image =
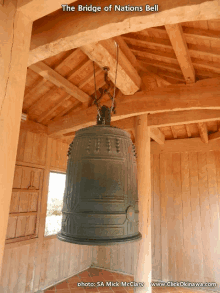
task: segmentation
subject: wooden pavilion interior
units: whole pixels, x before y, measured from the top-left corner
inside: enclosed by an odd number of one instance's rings
[[[61,0],[0,0],[0,74],[0,219],[1,223],[0,244],[1,293],[20,293],[39,292],[91,267],[104,269],[133,276],[135,280],[146,283],[144,289],[137,287],[135,292],[152,292],[151,281],[178,281],[207,283],[216,283],[215,287],[203,286],[200,290],[220,292],[220,73],[220,1],[187,0],[165,1],[149,1],[149,5],[159,4],[159,12],[129,12],[103,11],[109,2],[92,0],[89,4],[102,7],[102,12],[63,12]],[[89,246],[66,243],[58,240],[56,235],[45,236],[45,225],[49,178],[50,171],[66,173],[67,152],[77,130],[96,124],[97,107],[94,103],[95,97],[108,88],[104,75],[104,66],[109,68],[110,91],[113,96],[117,61],[116,44],[118,45],[118,64],[115,97],[116,113],[112,115],[112,125],[127,131],[136,147],[137,157],[139,201],[139,222],[142,239],[138,242],[106,246]],[[86,1],[68,0],[64,3],[76,8],[78,4],[87,5]],[[112,101],[106,93],[100,103],[110,106]],[[112,6],[130,4],[123,0],[111,2]],[[132,6],[145,6],[146,2],[134,0]],[[94,67],[96,79],[96,93],[94,85]]]

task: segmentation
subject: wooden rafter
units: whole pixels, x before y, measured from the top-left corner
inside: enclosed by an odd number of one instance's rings
[[[179,23],[189,21],[212,19],[218,19],[220,16],[218,1],[210,1],[202,0],[198,1],[194,0],[190,3],[179,0],[174,2],[170,1],[165,6],[163,0],[159,0],[158,4],[160,8],[156,18],[154,14],[150,14],[146,11],[141,12],[123,13],[106,13],[103,8],[109,5],[109,0],[101,1],[95,0],[92,4],[102,7],[102,12],[89,14],[87,13],[75,12],[73,18],[71,14],[61,12],[54,15],[48,16],[46,20],[43,18],[38,20],[34,23],[32,37],[31,49],[28,64],[30,65],[67,50],[83,46],[92,42],[98,42],[102,40],[110,38],[130,32],[140,31],[152,27],[162,26],[166,24],[171,24],[178,21]],[[131,5],[145,6],[147,2],[134,0]],[[119,3],[122,5],[127,5],[127,1],[123,0]],[[118,1],[114,0],[111,4],[118,5]],[[89,28],[82,24],[89,23]],[[55,33],[59,27],[59,34]],[[207,14],[207,4],[209,9]]]
[[[158,129],[160,128],[151,128],[150,131],[150,137],[154,140],[159,144],[164,144],[165,140],[165,135]]]
[[[112,82],[115,83],[116,61],[116,48],[114,40],[105,40],[107,41],[102,41],[98,43],[86,45],[80,48],[90,59],[95,61],[100,67],[109,67],[108,75]],[[136,92],[140,87],[141,80],[136,70],[119,47],[118,49],[118,53],[120,57],[118,59],[117,82],[117,86],[121,91],[122,93],[127,94],[132,94]]]
[[[54,70],[44,63],[40,62],[38,63],[30,66],[29,68],[43,77],[54,84],[58,87],[63,88],[67,93],[71,95],[75,98],[82,102],[88,102],[91,98],[85,93]]]
[[[174,126],[170,126],[172,134],[175,140],[177,138],[177,134]]]
[[[187,132],[187,136],[190,138],[192,135],[190,130],[189,125],[185,124],[186,132]]]
[[[128,46],[124,40],[121,36],[120,36],[113,38],[114,42],[115,40],[119,46],[119,47],[123,53],[130,62],[134,68],[137,68],[137,60],[134,54],[133,54]]]
[[[199,124],[198,122],[198,127],[201,139],[204,143],[208,143],[208,133],[206,124],[204,122],[200,122]]]
[[[182,28],[180,24],[170,24],[165,26],[166,30],[168,34],[174,50],[178,61],[185,79],[187,83],[190,83],[195,82],[195,71],[190,57],[185,38],[183,34]]]
[[[164,49],[168,49],[171,53],[173,50],[173,48],[171,43],[170,40],[163,38],[155,38],[149,37],[144,35],[144,32],[141,32],[141,34],[138,33],[128,34],[124,36],[123,37],[127,44],[131,46],[139,47],[139,50],[144,49],[147,47],[149,48],[153,45],[153,48],[158,47],[158,50]],[[219,57],[220,55],[220,50],[216,49],[214,50],[207,46],[200,45],[198,44],[194,44],[188,43],[187,45],[187,49],[191,57],[201,54],[208,57]],[[161,28],[155,28],[154,27],[153,32],[158,32],[156,31],[163,32],[165,38],[167,34],[165,30]],[[218,33],[214,32],[209,36],[212,36],[212,40],[219,40],[219,38]],[[196,38],[198,34],[196,34],[197,30],[198,29],[192,29],[191,30],[191,36]],[[209,34],[209,30],[202,30],[203,35],[199,35],[204,37]],[[183,37],[190,36],[190,34],[186,34],[186,36],[183,32]],[[193,30],[195,30],[195,35],[193,35]]]

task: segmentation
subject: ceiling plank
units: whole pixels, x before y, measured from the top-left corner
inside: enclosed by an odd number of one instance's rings
[[[162,86],[166,86],[171,84],[171,83],[167,81],[158,75],[151,71],[151,69],[149,67],[145,66],[140,62],[138,62],[137,64],[139,71],[140,69],[139,73],[142,79],[142,84],[144,84],[144,88],[148,90],[148,82],[146,82],[146,79],[150,79],[151,78],[155,79],[159,87]]]
[[[215,121],[219,119],[220,119],[220,110],[188,110],[184,111],[177,111],[160,113],[152,114],[148,115],[148,126],[151,127],[162,127],[166,126],[179,125],[195,123],[211,121]]]
[[[109,40],[103,41],[91,44],[81,47],[81,49],[89,58],[97,63],[101,67],[109,67],[108,76],[114,84],[115,83],[116,69],[116,48],[115,43],[113,39]],[[140,89],[141,79],[138,74],[136,70],[119,47],[118,50],[118,61],[117,78],[116,85],[120,90],[123,94],[130,95],[134,93]]]
[[[162,145],[163,143],[164,145],[165,139],[165,135],[157,128],[151,128],[150,131],[150,137],[157,142],[157,143]]]
[[[72,96],[68,94],[66,94],[62,97],[61,97],[57,104],[52,107],[50,107],[50,109],[43,112],[37,119],[39,123],[40,123],[46,119],[60,106],[67,100]]]
[[[157,88],[148,92],[138,92],[131,96],[122,96],[118,102],[116,99],[116,114],[112,116],[112,121],[115,121],[134,116],[147,113],[153,113],[173,111],[204,109],[209,109],[220,110],[220,78],[214,78],[216,79],[211,79],[199,81],[194,84],[182,85],[174,85],[161,88]],[[77,130],[84,127],[90,126],[95,124],[96,116],[96,107],[92,106],[75,114],[65,116],[50,124],[48,129],[50,134],[55,134],[53,133],[62,134]],[[112,101],[107,101],[105,106],[110,106]]]
[[[220,131],[213,133],[209,135],[208,134],[208,138],[209,142],[211,140],[219,140],[220,138]]]
[[[148,70],[158,75],[162,75],[168,77],[170,77],[177,80],[181,82],[184,82],[185,84],[185,80],[182,74],[183,73],[175,72],[175,73],[171,71],[171,72],[166,69],[167,70],[160,68],[156,68],[157,64],[155,61],[155,66],[152,66],[150,65],[146,67]]]
[[[179,24],[167,24],[169,25],[165,25],[166,30],[168,34],[175,53],[181,69],[185,79],[187,83],[194,83],[195,81],[195,72],[189,53],[186,42],[181,25]]]
[[[87,75],[86,78],[79,83],[78,87],[81,89],[87,84],[92,81],[94,81],[94,73],[93,73],[88,77]],[[96,68],[98,69],[95,69],[95,73],[96,79],[98,75],[102,72],[104,71],[100,68]]]
[[[27,17],[33,21],[34,21],[47,15],[61,8],[61,5],[64,3],[63,0],[18,0],[17,3],[17,9],[27,16]],[[65,4],[69,4],[78,1],[76,0],[65,0]]]
[[[88,102],[90,99],[89,95],[88,95],[66,79],[43,62],[38,63],[30,66],[29,68],[43,77],[57,86],[63,89],[69,94],[81,102]]]
[[[198,122],[198,127],[200,135],[202,142],[207,143],[208,143],[208,133],[206,124],[204,122],[200,122],[199,124]]]
[[[202,0],[191,0],[193,1],[182,0],[170,1],[158,0],[159,11],[155,13],[150,13],[144,9],[141,13],[137,11],[130,13],[117,12],[113,9],[111,13],[106,13],[103,8],[109,5],[109,0],[100,1],[98,0],[93,0],[93,6],[101,6],[102,11],[95,13],[91,13],[75,11],[73,18],[73,13],[64,13],[60,11],[55,14],[40,19],[34,22],[32,34],[31,47],[28,64],[30,65],[55,55],[61,52],[86,45],[92,42],[97,42],[131,32],[140,31],[152,27],[162,26],[166,24],[180,23],[190,21],[203,20],[218,19],[220,16],[219,2],[216,0],[212,1]],[[134,0],[132,3],[133,6],[141,6],[145,7],[147,1],[141,0]],[[127,5],[127,0],[112,0],[111,5]],[[27,2],[27,0],[19,0],[23,2]],[[34,13],[34,8],[31,13]],[[86,22],[88,25],[84,26]],[[58,2],[50,0],[52,2]]]
[[[33,98],[34,98],[37,91],[44,85],[47,80],[45,78],[39,77],[39,79],[33,84],[31,88],[24,96],[23,110],[26,111],[27,111],[32,104],[33,102]]]

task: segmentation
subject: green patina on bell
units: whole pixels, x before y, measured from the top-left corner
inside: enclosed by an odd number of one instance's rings
[[[97,125],[79,130],[69,148],[66,182],[63,204],[62,217],[62,226],[60,231],[57,236],[60,240],[72,243],[88,245],[108,245],[137,240],[142,237],[138,230],[138,207],[137,174],[135,148],[127,132],[110,125],[111,116],[109,107],[103,106],[97,120]]]

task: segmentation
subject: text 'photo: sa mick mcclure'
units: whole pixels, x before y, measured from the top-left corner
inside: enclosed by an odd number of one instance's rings
[[[151,12],[158,12],[159,10],[159,6],[156,4],[152,6],[151,6],[147,4],[144,6],[140,6],[124,5],[126,6],[118,5],[114,5],[110,4],[110,5],[104,7],[98,6],[93,6],[92,4],[88,5],[84,5],[70,6],[67,4],[62,4],[62,10],[66,12],[77,12],[75,11],[84,12],[94,12],[94,13],[103,11],[108,12],[114,11],[117,12],[144,12],[142,11]]]

